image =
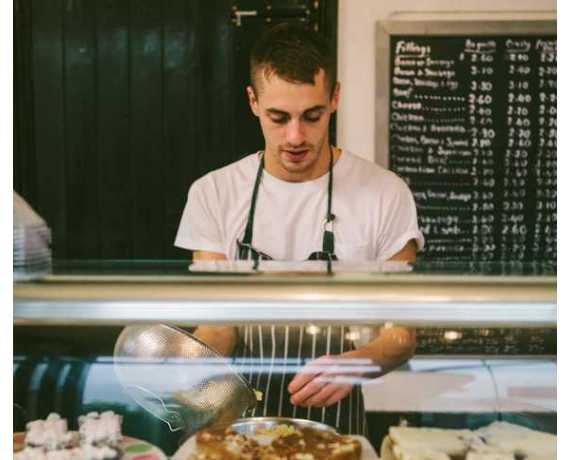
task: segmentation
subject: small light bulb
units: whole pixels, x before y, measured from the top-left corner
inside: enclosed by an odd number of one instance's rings
[[[446,331],[444,334],[444,338],[449,341],[452,341],[457,340],[462,338],[462,334],[460,332],[451,330],[452,331]]]
[[[311,335],[315,335],[319,333],[320,332],[320,328],[314,325],[310,325],[306,328],[306,332]]]
[[[345,337],[347,340],[354,341],[358,340],[360,337],[360,333],[356,331],[352,331],[345,334]]]

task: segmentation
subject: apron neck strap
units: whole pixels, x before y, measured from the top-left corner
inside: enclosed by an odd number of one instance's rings
[[[334,240],[333,223],[336,217],[332,212],[332,203],[333,181],[333,170],[334,158],[332,145],[330,148],[329,174],[328,189],[328,196],[327,213],[324,224],[323,243],[322,251],[328,254],[334,254]]]
[[[262,152],[260,156],[259,165],[256,176],[248,217],[247,223],[243,240],[243,244],[251,245],[252,242],[253,232],[254,217],[257,198],[260,184],[264,168],[264,152]]]

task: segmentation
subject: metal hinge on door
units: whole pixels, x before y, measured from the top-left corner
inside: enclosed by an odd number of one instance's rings
[[[300,5],[293,8],[273,8],[272,5],[266,5],[265,9],[259,10],[240,10],[238,6],[234,5],[232,8],[232,21],[237,27],[241,27],[242,25],[243,18],[252,17],[256,17],[267,22],[272,22],[272,20],[285,19],[297,19],[301,21],[310,21],[311,15],[312,13],[310,9]],[[319,2],[314,2],[315,9],[318,8]]]
[[[241,21],[242,17],[251,17],[259,15],[257,10],[240,10],[234,9],[233,12],[233,16],[232,20],[238,28],[242,25]]]

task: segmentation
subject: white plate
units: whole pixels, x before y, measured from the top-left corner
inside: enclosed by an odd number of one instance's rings
[[[187,460],[191,455],[195,453],[196,447],[195,436],[192,436],[179,448],[171,459],[172,460]],[[359,441],[362,447],[362,451],[361,460],[377,460],[379,459],[368,439],[362,436],[355,435],[351,437]]]
[[[121,456],[121,460],[135,460],[139,459],[150,460],[167,460],[167,458],[160,448],[146,441],[128,436],[123,436],[120,442],[120,446],[123,451],[123,455]],[[24,446],[25,432],[17,432],[13,434],[13,448],[14,452],[20,451]]]

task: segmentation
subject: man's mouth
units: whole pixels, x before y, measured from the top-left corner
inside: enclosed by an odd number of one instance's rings
[[[305,148],[301,149],[285,149],[284,151],[286,154],[288,160],[295,162],[302,161],[305,157],[309,150],[308,148]]]

